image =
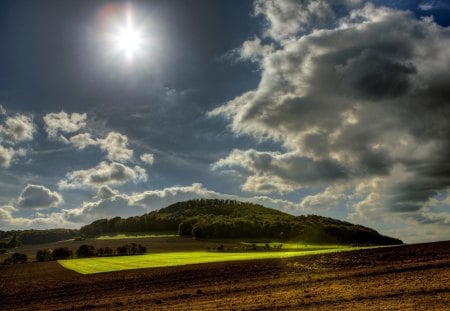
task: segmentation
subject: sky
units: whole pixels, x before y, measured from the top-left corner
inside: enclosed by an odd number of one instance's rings
[[[0,1],[0,230],[60,228],[76,228],[100,218],[140,215],[180,201],[196,198],[217,198],[249,201],[297,215],[316,214],[365,225],[409,243],[442,240],[450,238],[450,74],[450,5],[447,1],[277,0],[221,0],[155,0],[151,1]]]

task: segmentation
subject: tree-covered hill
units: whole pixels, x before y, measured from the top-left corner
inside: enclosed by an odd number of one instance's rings
[[[111,234],[121,232],[143,232],[176,231],[183,236],[192,236],[196,238],[265,238],[273,240],[294,240],[312,243],[336,243],[386,245],[393,244],[402,244],[401,240],[381,235],[373,229],[330,218],[313,215],[303,216],[295,216],[256,204],[231,200],[205,199],[199,199],[176,203],[165,208],[139,216],[124,218],[117,217],[110,219],[101,219],[81,228],[80,233],[86,237],[93,237],[104,234]]]

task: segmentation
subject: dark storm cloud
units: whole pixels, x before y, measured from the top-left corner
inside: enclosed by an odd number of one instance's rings
[[[260,140],[272,140],[280,143],[288,150],[284,155],[252,150],[236,150],[215,164],[215,168],[228,166],[242,169],[247,178],[242,186],[244,190],[257,192],[280,191],[292,191],[301,187],[314,185],[318,181],[329,182],[358,180],[369,183],[372,178],[381,177],[390,185],[389,190],[379,185],[365,202],[395,211],[418,211],[440,191],[446,191],[450,185],[448,166],[448,151],[450,106],[448,89],[443,86],[449,84],[450,30],[439,26],[430,19],[418,20],[412,13],[367,4],[355,10],[349,10],[341,18],[336,18],[333,27],[312,23],[316,28],[310,32],[308,27],[310,19],[285,10],[293,5],[313,7],[313,1],[256,2],[256,9],[261,11],[270,23],[266,33],[281,46],[271,51],[263,46],[253,45],[252,49],[261,49],[241,56],[251,59],[251,55],[259,55],[262,74],[260,84],[255,90],[245,93],[211,112],[211,116],[222,115],[230,119],[232,130],[239,134],[248,134]],[[326,11],[321,2],[316,15]],[[261,186],[268,181],[272,183],[271,187]]]
[[[411,87],[409,76],[415,73],[415,69],[407,64],[398,63],[384,56],[378,55],[372,51],[366,50],[360,54],[357,58],[349,60],[345,65],[339,68],[340,78],[344,87],[349,89],[350,92],[355,92],[358,97],[364,99],[380,100],[384,98],[397,97],[406,94]]]

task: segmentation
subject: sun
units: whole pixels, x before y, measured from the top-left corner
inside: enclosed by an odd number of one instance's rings
[[[143,40],[141,33],[136,29],[131,26],[133,25],[127,25],[127,27],[120,29],[115,41],[120,52],[124,54],[127,60],[132,61],[134,57],[140,50],[142,46]]]
[[[121,26],[116,28],[116,32],[113,36],[112,40],[118,52],[123,55],[128,62],[132,62],[136,56],[142,52],[144,43],[144,38],[142,30],[133,23],[132,15],[129,13],[126,17],[126,21]]]

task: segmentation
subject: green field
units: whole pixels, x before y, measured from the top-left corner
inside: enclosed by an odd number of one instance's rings
[[[271,242],[267,243],[261,242],[254,243],[248,242],[239,242],[242,244],[248,246],[255,245],[259,247],[263,247],[267,244],[268,244],[270,248],[275,248],[275,250],[278,246],[282,245],[282,249],[295,249],[308,251],[306,250],[332,249],[340,249],[349,248],[349,246],[347,245],[331,244],[310,244],[291,242]]]
[[[326,248],[318,249],[319,246],[315,246],[313,250],[293,251],[268,251],[246,252],[214,252],[200,251],[178,252],[169,252],[130,256],[99,257],[63,260],[57,261],[64,267],[82,274],[87,274],[116,271],[133,269],[162,267],[219,262],[247,260],[264,259],[284,258],[309,255],[321,254],[333,252],[346,251],[358,249],[350,247]]]
[[[110,240],[134,238],[155,238],[172,237],[177,236],[179,235],[175,232],[176,233],[170,232],[166,233],[141,233],[143,234],[137,233],[136,234],[130,233],[123,233],[111,235],[105,235],[99,236],[94,239],[99,240]]]

